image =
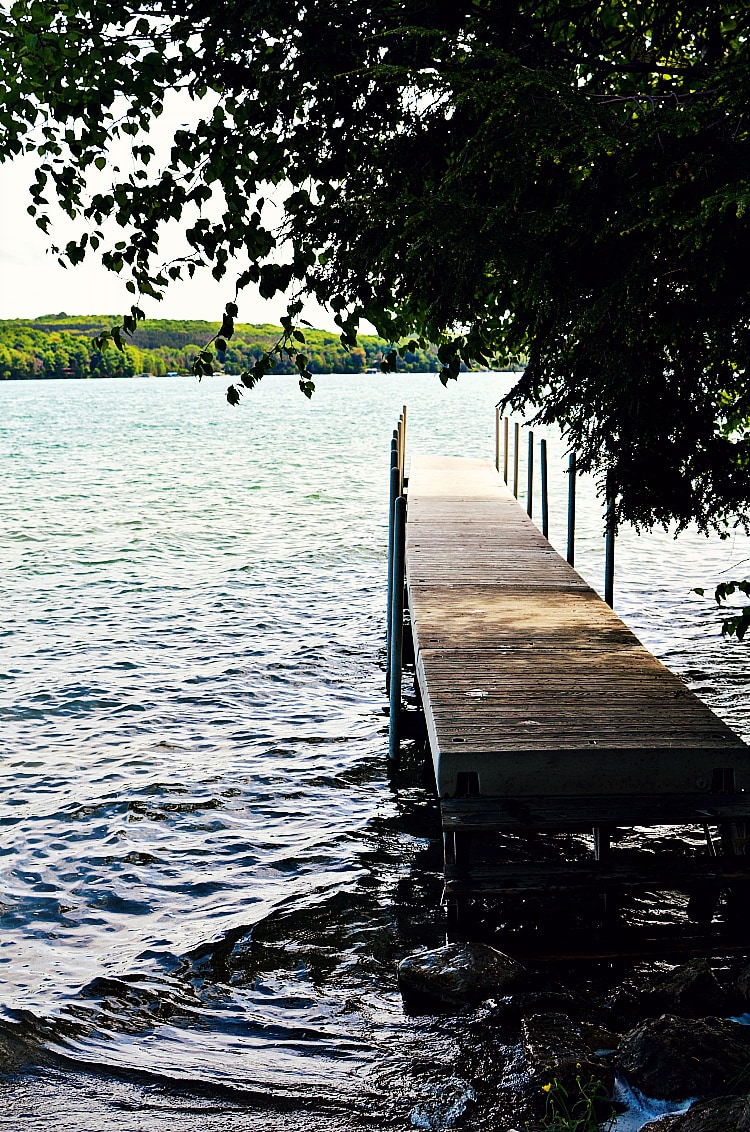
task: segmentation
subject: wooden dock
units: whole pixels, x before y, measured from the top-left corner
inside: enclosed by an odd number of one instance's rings
[[[446,835],[447,890],[480,893],[514,891],[519,881],[505,866],[473,875],[470,854],[457,851],[470,835],[489,831],[596,830],[597,859],[604,857],[612,827],[694,823],[707,830],[707,854],[719,870],[722,857],[732,857],[735,873],[745,850],[744,819],[750,817],[750,748],[637,640],[630,630],[544,538],[488,460],[412,456],[408,484],[405,567],[416,671]],[[607,876],[618,868],[610,859]]]

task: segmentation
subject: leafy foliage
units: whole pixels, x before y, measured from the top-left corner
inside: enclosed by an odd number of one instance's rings
[[[722,619],[722,634],[726,636],[734,636],[740,641],[744,640],[750,626],[750,605],[745,605]],[[736,593],[741,593],[746,597],[750,597],[750,581],[746,580],[722,582],[715,589],[714,597],[717,605],[724,606],[729,598]],[[694,592],[702,596],[706,593],[702,587],[695,587]]]
[[[0,15],[0,154],[34,151],[39,158],[30,211],[47,232],[55,198],[81,231],[58,252],[71,265],[93,252],[124,279],[136,302],[160,295],[169,281],[204,265],[219,280],[239,261],[237,288],[255,283],[263,296],[292,291],[281,335],[232,387],[234,400],[280,361],[295,368],[307,395],[313,378],[306,332],[297,325],[302,292],[312,293],[336,312],[343,347],[356,348],[358,321],[365,316],[394,348],[380,366],[395,367],[399,351],[436,342],[443,381],[466,365],[529,359],[508,404],[536,407],[539,420],[560,422],[584,469],[596,469],[618,492],[618,516],[643,524],[670,522],[723,529],[750,513],[750,398],[746,378],[750,331],[750,292],[742,283],[750,253],[750,49],[743,6],[687,0],[439,0],[330,0],[301,6],[296,0],[141,0],[18,0]],[[198,124],[178,128],[162,153],[152,129],[175,92],[194,101]],[[227,306],[222,334],[195,354],[195,372],[211,372],[221,340],[232,343],[236,302]],[[176,220],[184,227],[185,254],[164,264],[159,253],[160,233]],[[114,243],[104,237],[108,218],[120,227]]]
[[[589,1074],[577,1073],[573,1082],[566,1084],[555,1076],[543,1088],[546,1094],[546,1110],[542,1125],[544,1132],[611,1132],[615,1125],[615,1114],[607,1092],[601,1080]]]

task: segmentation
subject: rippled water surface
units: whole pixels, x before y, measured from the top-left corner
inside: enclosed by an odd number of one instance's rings
[[[494,405],[509,383],[503,375],[468,375],[446,392],[432,374],[385,379],[323,376],[311,404],[301,398],[293,378],[271,378],[230,411],[218,382],[181,379],[7,383],[0,386],[1,546],[2,890],[0,894],[0,1043],[38,1050],[36,1070],[4,1085],[5,1122],[52,1123],[63,1106],[64,1127],[214,1127],[310,1127],[323,1127],[444,1127],[472,1101],[467,1051],[455,1026],[438,1018],[405,1016],[395,982],[395,964],[406,952],[444,941],[438,812],[416,769],[395,788],[386,777],[383,655],[386,499],[390,434],[404,400],[409,406],[411,448],[444,454],[493,456]],[[644,641],[747,738],[747,646],[721,640],[712,603],[690,594],[692,585],[711,586],[750,554],[747,541],[623,533],[618,545],[616,607]],[[601,512],[591,485],[581,485],[577,566],[598,588],[602,570]],[[562,547],[565,529],[562,445],[553,441],[552,540]]]

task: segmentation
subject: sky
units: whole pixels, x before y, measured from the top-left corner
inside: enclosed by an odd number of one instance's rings
[[[32,318],[47,314],[112,314],[118,316],[128,310],[133,300],[125,288],[125,279],[108,271],[92,256],[76,267],[64,269],[47,250],[49,242],[65,243],[71,236],[60,229],[47,238],[26,211],[30,201],[28,187],[33,177],[33,162],[26,157],[0,164],[0,319]],[[143,299],[140,304],[147,318],[201,319],[219,321],[226,302],[235,299],[230,273],[222,282],[216,282],[206,270],[192,279],[172,284],[162,303]],[[253,323],[278,323],[286,308],[282,297],[264,301],[252,286],[240,293],[238,321]],[[335,330],[333,315],[311,301],[301,314],[312,326]]]

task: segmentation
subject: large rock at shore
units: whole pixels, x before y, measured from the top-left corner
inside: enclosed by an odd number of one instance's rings
[[[699,958],[690,961],[676,968],[653,983],[652,994],[662,1002],[662,1008],[659,1013],[677,1014],[696,1017],[724,1013],[724,1008],[729,1008],[730,1004],[723,989],[707,961]]]
[[[504,995],[520,984],[525,969],[510,957],[485,944],[477,943],[450,944],[432,951],[419,952],[402,960],[398,968],[398,981],[404,999],[410,1005],[423,1008],[451,1009],[480,1002],[495,995]]]
[[[750,1063],[750,1027],[718,1018],[690,1019],[664,1015],[657,1019],[648,1019],[625,1036],[617,1054],[617,1068],[632,1085],[648,1096],[675,1100],[716,1095],[730,1091],[748,1070]]]
[[[522,1046],[528,1074],[532,1082],[544,1086],[556,1080],[575,1094],[578,1080],[587,1085],[593,1079],[600,1081],[607,1093],[612,1089],[614,1074],[609,1061],[596,1058],[592,1053],[581,1026],[574,1022],[566,1014],[548,1013],[533,1015],[523,1019],[521,1028]]]
[[[728,1014],[741,1007],[742,999],[736,987],[723,987],[706,959],[694,959],[671,970],[650,975],[644,973],[636,980],[630,980],[615,989],[605,1003],[605,1013],[618,1025],[625,1023],[631,1026],[646,1016],[657,1017],[663,1014],[697,1017]]]
[[[0,1025],[0,1073],[8,1073],[33,1060],[38,1053],[38,1048],[33,1039],[33,1032],[23,1036],[19,1027],[3,1021]]]
[[[743,1095],[714,1099],[697,1103],[690,1108],[687,1113],[669,1116],[647,1123],[640,1132],[750,1132],[750,1095]]]

